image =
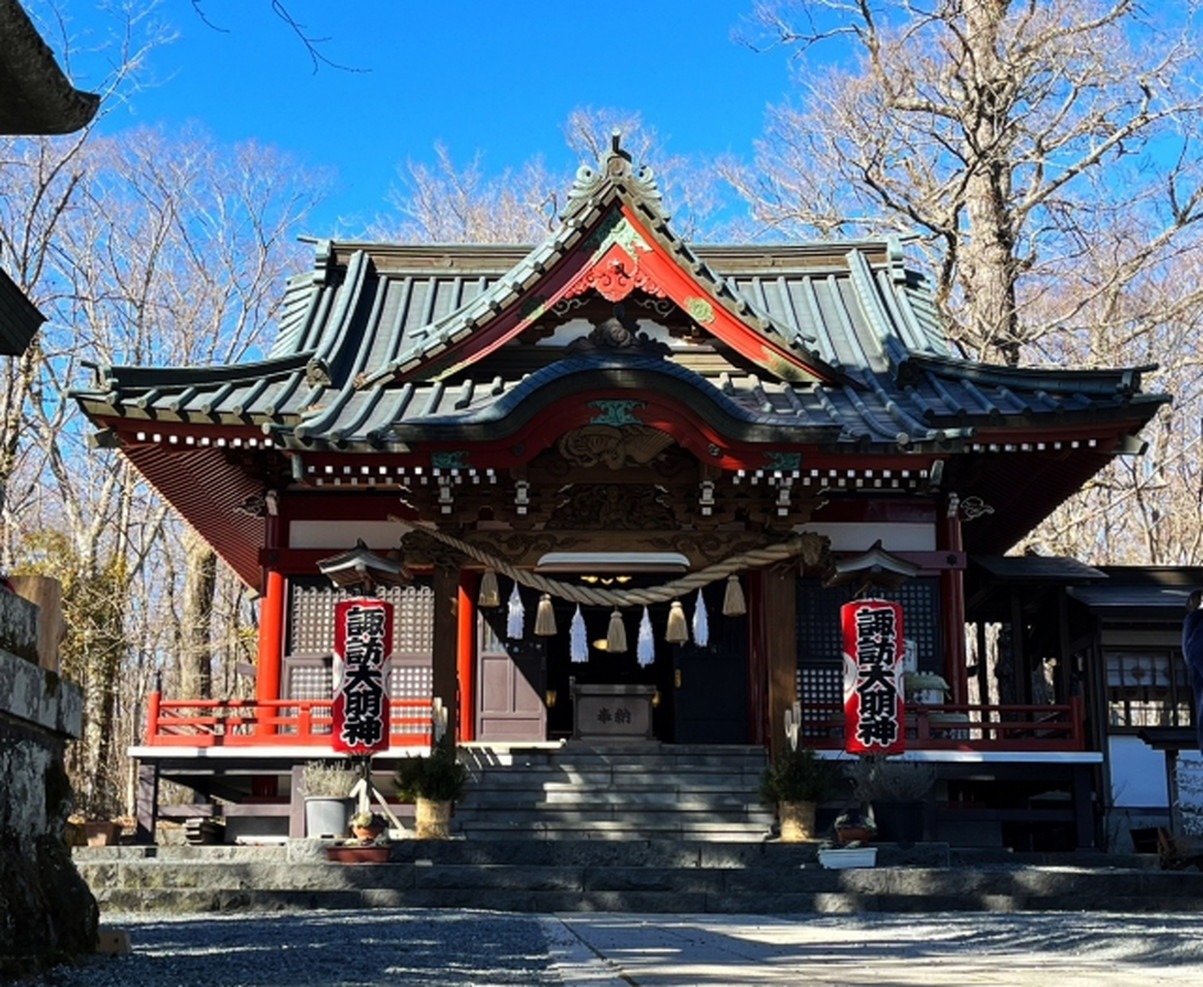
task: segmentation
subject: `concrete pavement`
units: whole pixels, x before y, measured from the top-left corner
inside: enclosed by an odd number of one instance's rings
[[[739,985],[877,985],[929,987],[1082,985],[1086,987],[1118,987],[1198,984],[1203,977],[1203,918],[1192,915],[1104,915],[1080,913],[875,915],[760,917],[754,916],[563,915],[541,918],[555,969],[569,987],[735,987]]]

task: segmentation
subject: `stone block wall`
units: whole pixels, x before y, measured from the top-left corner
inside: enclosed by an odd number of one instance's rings
[[[79,688],[36,664],[37,607],[10,593],[0,591],[0,980],[5,971],[94,950],[98,915],[96,901],[73,865],[65,839],[66,820],[71,810],[71,788],[64,766],[64,744],[81,733],[82,697]]]

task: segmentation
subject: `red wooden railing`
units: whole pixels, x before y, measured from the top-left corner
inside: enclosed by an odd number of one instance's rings
[[[1067,704],[1015,705],[984,705],[950,704],[908,706],[905,725],[908,748],[924,750],[1005,751],[1083,751],[1086,747],[1081,698],[1075,697]],[[844,743],[844,709],[835,703],[804,705],[802,709],[802,744],[821,749],[841,749]]]
[[[329,746],[332,725],[331,700],[164,700],[158,691],[148,697],[147,746],[192,746],[196,747],[276,745]],[[908,748],[923,750],[1008,751],[1080,751],[1086,749],[1081,700],[1075,697],[1070,703],[1058,705],[916,705],[908,708],[906,722]],[[391,701],[390,744],[395,747],[429,746],[431,739],[431,708],[429,700],[401,699]],[[802,743],[815,748],[842,749],[844,738],[843,710],[835,703],[803,705]]]
[[[195,699],[165,700],[158,691],[148,695],[148,709],[146,742],[148,746],[226,747],[241,746],[330,746],[332,725],[331,700],[201,700]],[[397,699],[390,702],[390,745],[394,747],[431,745],[431,702],[419,699]]]

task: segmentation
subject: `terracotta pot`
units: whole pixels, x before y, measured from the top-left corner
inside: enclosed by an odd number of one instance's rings
[[[778,806],[778,816],[780,824],[780,841],[785,842],[801,842],[815,839],[816,804],[812,802],[780,802]]]
[[[420,839],[447,839],[450,835],[450,822],[453,804],[449,801],[435,801],[419,797],[415,802],[415,821],[416,837]]]
[[[841,846],[854,842],[868,842],[873,840],[875,834],[873,830],[863,826],[848,826],[844,827],[837,827],[836,832],[836,837],[837,841]]]
[[[87,845],[92,847],[116,845],[120,839],[121,827],[115,822],[103,820],[101,821],[89,821],[84,823]]]
[[[327,859],[333,862],[348,863],[383,863],[389,861],[391,850],[389,846],[378,845],[362,846],[331,845],[326,847]]]
[[[362,840],[374,840],[380,836],[384,831],[383,825],[370,825],[366,826],[358,825],[352,825],[351,829],[355,838]]]

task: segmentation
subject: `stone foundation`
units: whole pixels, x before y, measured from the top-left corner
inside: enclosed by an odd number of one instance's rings
[[[0,593],[0,910],[0,974],[95,950],[98,916],[96,901],[74,866],[65,839],[66,820],[71,810],[72,794],[63,759],[65,743],[80,733],[82,710],[81,690],[36,664],[36,607],[10,593]],[[3,639],[15,630],[21,631],[13,641]]]

